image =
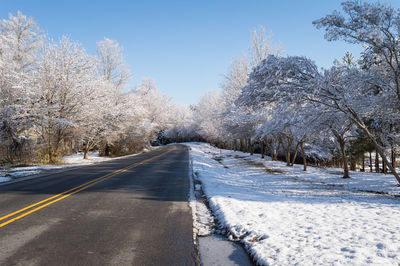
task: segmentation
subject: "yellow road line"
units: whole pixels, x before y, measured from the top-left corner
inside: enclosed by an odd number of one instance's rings
[[[110,178],[121,173],[155,159],[160,157],[176,149],[176,146],[173,146],[173,148],[163,153],[158,155],[126,167],[115,171],[106,175],[85,183],[53,196],[23,208],[7,215],[0,217],[0,221],[10,217],[41,204],[46,203],[44,204],[9,220],[0,224],[0,228],[24,217],[43,208],[61,200],[79,192],[97,184]]]
[[[91,183],[95,182],[95,181],[105,177],[108,175],[115,173],[115,171],[111,173],[106,175],[87,182],[79,186],[75,187],[63,192],[48,198],[33,204],[16,211],[7,215],[0,217],[0,221],[24,211],[40,204],[46,202],[50,200],[58,197],[74,190],[81,187]]]

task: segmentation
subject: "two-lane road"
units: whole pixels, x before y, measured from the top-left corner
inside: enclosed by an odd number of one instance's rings
[[[187,201],[189,189],[188,168],[188,151],[184,146],[165,147],[151,152],[98,164],[26,181],[0,186],[0,265],[193,265],[198,263],[196,250],[193,241],[192,217]]]

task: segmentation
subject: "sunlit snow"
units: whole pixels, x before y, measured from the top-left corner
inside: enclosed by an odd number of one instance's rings
[[[337,169],[329,169],[310,167],[309,171],[303,172],[300,167],[287,167],[283,162],[272,162],[269,158],[263,159],[240,152],[223,150],[221,157],[220,150],[205,144],[189,144],[191,149],[190,154],[193,161],[193,170],[201,181],[213,212],[217,219],[228,231],[231,239],[241,241],[258,263],[269,265],[309,265],[313,264],[326,265],[397,265],[400,261],[400,207],[400,198],[389,195],[382,195],[361,190],[381,192],[400,195],[400,189],[391,175],[351,172],[352,178],[343,180]]]

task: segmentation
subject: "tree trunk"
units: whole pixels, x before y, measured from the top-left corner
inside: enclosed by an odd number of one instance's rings
[[[106,156],[110,156],[110,148],[108,142],[107,142],[105,146],[104,156],[105,155]]]
[[[281,140],[280,142],[279,140],[277,148],[274,150],[273,160],[276,161],[277,161],[280,148],[280,147],[282,144]]]
[[[299,141],[296,145],[295,151],[292,161],[291,166],[295,166],[294,165],[298,152],[298,150],[300,143]]]
[[[356,164],[352,159],[350,162],[350,170],[355,171],[356,169]]]
[[[340,148],[341,154],[341,158],[342,160],[344,173],[343,178],[350,178],[349,173],[348,163],[346,154],[345,147],[346,144],[344,136],[340,134],[335,130],[332,130],[332,132],[335,136]]]
[[[267,137],[265,137],[263,138],[264,146],[264,154],[266,157],[268,150],[269,149],[270,149],[268,142],[268,141]]]
[[[287,167],[288,166],[292,165],[291,164],[291,152],[290,147],[291,149],[292,140],[291,138],[287,138],[286,156]]]
[[[365,172],[365,163],[364,158],[364,154],[363,152],[362,159],[362,172]]]
[[[249,138],[248,141],[248,152],[251,154],[249,155],[253,155],[253,146],[251,138]]]
[[[370,169],[371,174],[373,170],[372,163],[372,153],[370,150],[369,154],[370,168]]]
[[[291,155],[290,148],[287,147],[286,154],[286,158],[287,166],[290,166],[291,164],[290,159],[291,161]]]
[[[377,149],[375,152],[376,153],[375,156],[375,171],[376,173],[380,173],[380,169],[379,166],[380,166],[379,161],[379,157]]]
[[[374,139],[373,141],[375,146],[378,151],[379,154],[381,154],[382,161],[384,162],[386,167],[388,167],[392,173],[395,177],[398,182],[400,183],[400,177],[390,162],[389,164],[389,162],[384,154],[383,150],[380,147]]]
[[[375,139],[373,135],[369,131],[365,124],[359,117],[351,108],[347,108],[353,116],[354,120],[358,125],[367,135],[374,145],[378,153],[381,155],[382,159],[385,163],[385,164],[389,166],[389,168],[394,176],[400,185],[400,177],[398,173],[397,173],[395,169],[388,161],[382,149]]]
[[[88,140],[85,144],[84,149],[84,159],[88,159],[89,146],[89,142]]]
[[[392,167],[395,168],[396,168],[396,154],[395,149],[396,148],[392,147],[391,152],[391,159]]]
[[[386,164],[384,160],[382,160],[382,170],[385,175],[387,173]]]
[[[304,168],[303,166],[303,171],[307,171],[307,162],[306,155],[304,151],[303,142],[300,142],[300,147],[303,159],[303,164]]]
[[[260,143],[261,151],[261,158],[264,158],[264,139],[261,139]]]
[[[272,145],[270,145],[270,150],[271,160],[274,161],[275,161],[275,155],[274,157],[275,153],[274,149]]]
[[[349,178],[349,171],[347,158],[345,150],[345,140],[342,138],[340,138],[339,142],[342,158],[343,163],[343,167],[344,173],[343,178]]]
[[[270,151],[270,156],[272,161],[276,160],[274,158],[274,148],[273,137],[272,139],[271,137],[270,142],[269,144],[266,140],[266,143],[268,143],[268,147]]]

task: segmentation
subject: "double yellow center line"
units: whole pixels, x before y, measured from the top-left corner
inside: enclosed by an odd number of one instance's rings
[[[98,183],[99,183],[119,174],[127,171],[138,166],[160,157],[176,149],[176,146],[172,146],[174,147],[165,152],[150,158],[142,161],[117,170],[106,175],[87,182],[58,194],[35,203],[13,212],[4,216],[0,217],[0,221],[7,220],[4,222],[0,223],[0,227],[3,227],[30,214],[35,212],[45,207],[55,203],[70,196],[88,188],[93,186]]]

